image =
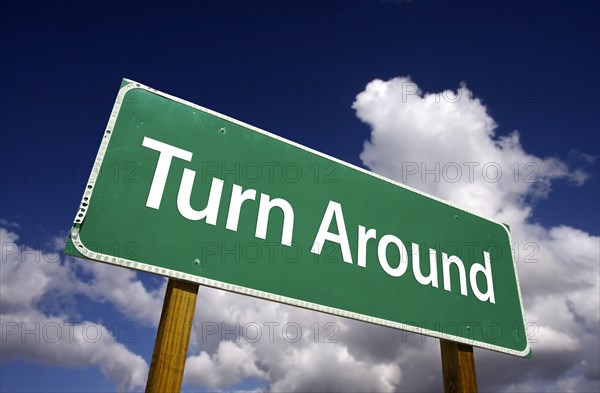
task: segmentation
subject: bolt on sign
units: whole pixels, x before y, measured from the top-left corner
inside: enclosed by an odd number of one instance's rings
[[[518,280],[507,226],[237,120],[129,80],[123,80],[71,230],[66,252],[75,256],[152,273],[207,286],[525,357],[529,352]]]

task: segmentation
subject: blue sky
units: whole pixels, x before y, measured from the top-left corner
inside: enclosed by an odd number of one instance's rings
[[[573,269],[586,262],[586,274],[598,274],[597,240],[599,235],[600,57],[597,22],[600,9],[599,2],[440,2],[434,1],[214,2],[151,4],[147,2],[4,2],[1,6],[0,114],[1,196],[0,215],[3,229],[20,237],[13,242],[52,254],[49,244],[67,235],[122,77],[126,77],[225,114],[356,165],[393,177],[393,165],[383,159],[375,139],[384,122],[369,104],[352,104],[371,81],[408,77],[425,93],[459,90],[462,82],[497,124],[495,139],[519,130],[520,144],[530,157],[556,160],[551,165],[563,174],[539,173],[550,187],[541,197],[528,188],[505,203],[532,213],[521,220],[524,235],[546,231],[539,238],[549,254],[548,261],[558,264],[570,258],[555,250],[565,238],[588,254],[573,256]],[[1,365],[1,391],[106,391],[118,388],[114,379],[96,363],[45,361],[33,344],[29,352],[4,346]],[[29,305],[45,317],[60,315],[73,323],[89,321],[118,329],[124,348],[149,363],[156,326],[152,316],[134,312],[109,296],[94,299],[78,291],[67,291],[70,300],[65,302],[57,288]],[[598,386],[597,356],[573,352],[571,365],[555,361],[550,347],[547,357],[526,367],[532,378],[516,378],[523,386],[500,380],[483,386],[499,390],[567,387],[577,390]],[[230,384],[188,379],[188,389],[271,389],[288,387],[286,378],[265,377],[263,370],[242,373]],[[150,302],[160,298],[162,279],[140,273],[131,273],[130,282],[141,283]],[[84,271],[68,258],[58,264],[68,266],[78,285],[86,285],[86,275],[100,278],[99,270]],[[591,340],[578,342],[581,347],[598,348],[598,322],[592,314],[585,323]],[[564,322],[539,321],[542,330],[575,334]],[[433,185],[410,184],[452,200],[453,194]],[[425,389],[430,385],[404,385],[404,376],[383,387]],[[557,289],[558,299],[573,303],[578,295]],[[377,366],[377,358],[355,353],[353,359]],[[556,370],[566,385],[553,385],[550,370]],[[577,360],[586,359],[593,371],[573,367]],[[422,154],[427,163],[435,149],[424,144]],[[130,330],[135,323],[134,343],[122,339]],[[534,277],[542,266],[524,275],[537,287]],[[238,307],[241,298],[231,294],[227,301]],[[303,320],[320,321],[322,317],[304,313]],[[536,295],[532,290],[530,304],[537,311]],[[563,239],[560,227],[572,229]],[[402,138],[413,135],[409,124]],[[364,148],[366,140],[372,140],[373,149]],[[598,305],[597,291],[590,302]],[[544,311],[532,313],[543,320]],[[215,346],[204,354],[215,355]],[[197,356],[203,348],[194,347]]]

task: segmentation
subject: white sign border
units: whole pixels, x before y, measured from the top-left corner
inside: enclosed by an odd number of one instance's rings
[[[70,237],[77,251],[89,259],[110,264],[152,273],[211,287],[317,311],[420,334],[461,343],[525,358],[531,351],[529,341],[523,351],[519,351],[453,335],[348,311],[240,286],[230,284],[186,273],[113,256],[89,250],[82,242],[79,235],[79,226],[83,223],[109,142],[122,104],[126,93],[134,89],[144,90],[228,121],[337,163],[424,196],[431,199],[500,225],[506,231],[509,238],[509,243],[512,244],[510,233],[504,224],[413,188],[325,154],[240,121],[190,102],[173,96],[128,79],[123,79],[127,84],[120,88],[116,99],[99,149],[77,213],[70,233]],[[515,276],[525,336],[525,318],[518,276],[514,258],[511,254]]]

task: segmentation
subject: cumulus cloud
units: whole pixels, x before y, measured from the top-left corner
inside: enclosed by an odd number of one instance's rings
[[[222,341],[219,345],[217,351],[211,356],[203,351],[197,356],[192,356],[187,359],[186,370],[184,381],[197,385],[204,386],[211,388],[224,387],[229,387],[234,385],[249,377],[265,379],[266,373],[258,367],[255,348],[245,343],[236,343],[232,341]]]
[[[338,391],[357,392],[393,392],[395,385],[401,380],[401,371],[399,366],[393,363],[381,364],[374,362],[367,362],[358,360],[350,354],[347,347],[342,345],[329,346],[313,343],[303,348],[289,351],[282,364],[284,370],[286,371],[283,376],[272,384],[271,391],[281,391],[318,392],[327,391],[334,392]]]
[[[140,356],[132,352],[114,338],[110,330],[103,325],[94,321],[72,321],[80,319],[75,304],[68,304],[76,296],[85,296],[98,299],[105,297],[124,312],[143,307],[154,302],[152,293],[140,290],[141,283],[133,278],[135,273],[83,261],[69,263],[59,253],[59,249],[52,247],[44,250],[34,249],[20,243],[16,233],[0,228],[1,259],[0,268],[0,318],[2,329],[2,350],[0,356],[2,362],[19,359],[50,365],[79,368],[88,367],[98,367],[106,378],[114,383],[119,391],[129,390],[145,386],[148,369],[146,361]],[[79,267],[88,270],[87,278],[91,284],[81,278],[76,271]],[[156,315],[149,315],[136,311],[142,321],[156,319]],[[122,284],[122,290],[130,293],[121,294],[110,286],[115,283]],[[133,303],[127,306],[120,300],[121,295]],[[109,270],[121,270],[119,279]],[[97,288],[104,288],[102,296]]]
[[[133,318],[137,321],[152,326],[157,326],[159,321],[165,292],[168,280],[164,279],[159,287],[150,291],[139,279],[135,271],[106,265],[99,263],[82,263],[82,268],[86,274],[91,275],[90,281],[85,283],[78,283],[86,289],[80,292],[97,301],[107,302],[115,306],[122,314]]]
[[[200,353],[188,356],[184,381],[188,386],[198,386],[214,389],[226,389],[248,377],[262,380],[270,391],[372,391],[391,392],[402,376],[400,370],[395,361],[396,355],[382,356],[363,351],[370,343],[360,333],[366,333],[373,337],[380,336],[383,330],[391,335],[384,336],[400,342],[401,332],[389,329],[365,331],[360,329],[380,329],[371,325],[271,302],[256,299],[209,288],[200,287],[189,353]]]
[[[371,127],[371,139],[365,143],[361,158],[364,164],[374,172],[451,201],[483,214],[512,221],[526,219],[531,213],[528,203],[533,198],[542,198],[548,195],[553,180],[563,179],[578,185],[583,184],[587,175],[580,170],[570,170],[564,162],[552,157],[541,158],[526,152],[520,142],[520,135],[517,130],[507,135],[496,136],[496,123],[480,100],[463,84],[455,91],[448,90],[438,93],[423,93],[416,84],[408,78],[396,78],[388,81],[374,80],[357,96],[353,106],[358,117]]]

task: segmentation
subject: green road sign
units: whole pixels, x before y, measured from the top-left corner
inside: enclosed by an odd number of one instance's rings
[[[66,253],[80,257],[171,277],[217,288],[521,356],[529,354],[517,276],[511,250],[510,234],[506,226],[382,177],[241,122],[126,79],[119,92],[72,229]]]

